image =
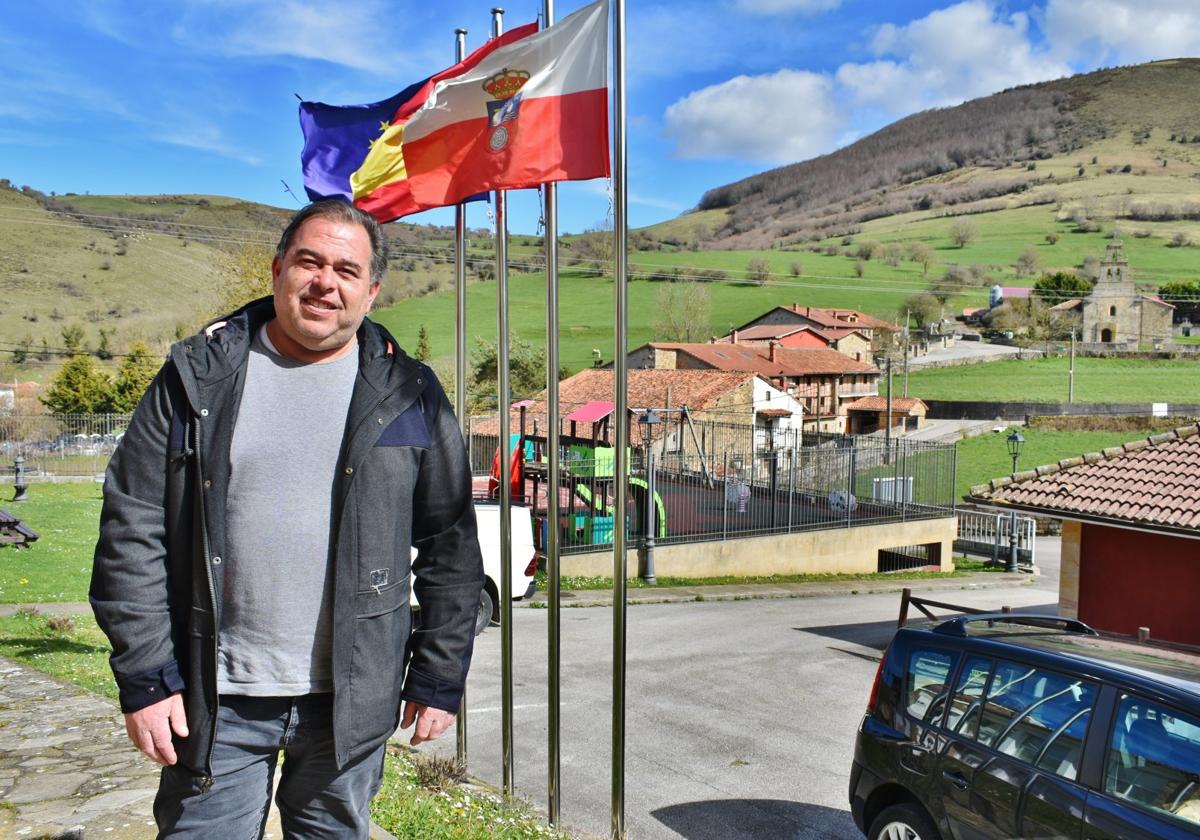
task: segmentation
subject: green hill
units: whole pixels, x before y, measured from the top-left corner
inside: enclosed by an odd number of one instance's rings
[[[1030,86],[905,118],[842,150],[708,191],[698,211],[631,233],[630,341],[633,346],[657,337],[667,288],[678,299],[677,280],[709,297],[693,325],[700,336],[722,334],[774,304],[852,307],[893,319],[911,296],[928,289],[957,264],[967,278],[944,311],[983,304],[990,284],[1031,285],[1035,276],[1015,270],[1019,256],[1032,254],[1037,272],[1088,271],[1115,230],[1121,233],[1135,279],[1150,288],[1174,279],[1200,279],[1200,78],[1200,59],[1182,59],[1102,71]],[[101,328],[114,330],[112,345],[119,349],[138,336],[163,345],[179,330],[191,330],[216,313],[225,262],[240,247],[272,247],[290,211],[219,196],[47,196],[0,181],[0,283],[0,377],[43,378],[59,359],[11,364],[11,350],[21,342],[58,347],[63,326],[78,322],[94,348]],[[435,360],[449,360],[453,318],[451,230],[399,223],[386,226],[392,263],[376,314],[411,349],[422,324],[430,331]],[[563,238],[562,358],[572,371],[591,363],[593,347],[612,359],[611,241],[601,233]],[[544,342],[544,286],[540,238],[511,237],[513,333],[536,343]],[[488,231],[475,230],[469,240],[471,338],[495,337],[493,242]],[[971,242],[955,243],[954,226],[965,221],[978,233]]]

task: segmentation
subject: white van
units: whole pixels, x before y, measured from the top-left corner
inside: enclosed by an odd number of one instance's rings
[[[475,500],[475,507],[485,580],[480,596],[479,612],[476,621],[476,635],[481,634],[490,624],[499,621],[499,598],[501,575],[500,509],[497,501]],[[514,601],[533,596],[536,589],[535,576],[537,566],[537,557],[533,539],[533,518],[529,506],[513,504],[511,508],[511,552],[512,564],[509,594]],[[409,595],[414,609],[418,606],[414,595]]]

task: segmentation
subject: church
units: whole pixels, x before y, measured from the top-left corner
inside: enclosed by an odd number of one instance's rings
[[[1144,345],[1162,344],[1171,341],[1173,306],[1153,295],[1140,294],[1136,291],[1128,263],[1123,254],[1120,241],[1115,236],[1109,244],[1092,293],[1082,301],[1082,341],[1089,344],[1111,345],[1113,350],[1137,350]]]

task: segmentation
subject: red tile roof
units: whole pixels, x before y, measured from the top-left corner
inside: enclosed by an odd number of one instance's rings
[[[650,347],[684,353],[718,370],[751,372],[766,377],[818,375],[836,375],[880,372],[870,363],[857,361],[838,351],[822,348],[774,348],[775,359],[771,360],[771,349],[749,345],[662,343],[652,343]]]
[[[824,308],[804,306],[796,303],[790,307],[783,307],[789,310],[825,327],[844,327],[848,325],[871,329],[880,329],[898,331],[900,327],[894,323],[880,319],[857,310],[837,308]]]
[[[814,333],[831,341],[837,341],[851,334],[860,334],[865,340],[866,336],[857,327],[845,327],[843,328],[825,328],[813,330]]]
[[[735,331],[739,341],[748,341],[774,339],[782,338],[799,332],[810,331],[819,334],[818,330],[806,325],[792,324],[785,325],[779,324],[768,324],[766,325],[759,325]],[[733,332],[723,338],[726,344],[732,338]]]
[[[754,373],[707,370],[632,369],[627,371],[627,407],[632,410],[668,407],[679,407],[686,404],[692,411],[701,411],[712,406],[732,391],[755,378]],[[614,373],[611,369],[588,368],[559,383],[559,405],[562,418],[591,403],[612,403],[614,395]],[[547,409],[544,392],[526,409],[526,427],[531,430],[535,418],[541,431],[545,428]],[[473,420],[472,427],[478,433],[495,434],[498,427],[497,415]],[[576,422],[576,433],[587,438],[592,433],[592,422]],[[519,412],[513,411],[511,415],[512,431],[516,433],[519,427]],[[640,441],[639,425],[635,422],[631,431],[631,443]],[[750,422],[751,406],[746,404],[746,423]]]
[[[1001,504],[1051,515],[1140,526],[1153,530],[1200,535],[1200,423],[1096,453],[1091,453],[973,487],[967,499],[988,504]]]
[[[885,394],[878,396],[866,396],[844,406],[847,411],[851,410],[885,412],[887,411],[887,398]],[[927,410],[927,406],[922,400],[915,398],[893,397],[892,402],[892,412],[908,412],[919,406]]]

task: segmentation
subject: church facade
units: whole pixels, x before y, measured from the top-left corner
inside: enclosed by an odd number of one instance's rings
[[[1123,254],[1120,241],[1115,238],[1108,245],[1105,257],[1100,266],[1100,273],[1092,292],[1082,303],[1082,339],[1084,343],[1110,345],[1113,349],[1136,350],[1144,344],[1161,344],[1171,341],[1173,306],[1155,296],[1140,294],[1136,291],[1129,265]]]

